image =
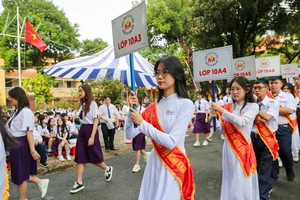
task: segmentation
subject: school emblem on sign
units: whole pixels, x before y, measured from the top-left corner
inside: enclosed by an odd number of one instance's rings
[[[264,59],[260,62],[260,66],[263,68],[267,68],[269,65],[269,60],[268,59]]]
[[[238,70],[243,70],[245,67],[245,62],[243,60],[239,59],[240,60],[237,60],[235,64],[235,68]]]
[[[125,16],[122,23],[122,30],[125,35],[127,35],[131,33],[134,27],[134,19],[132,15],[130,14],[129,14]]]
[[[292,67],[291,69],[291,66],[287,65],[284,67],[284,71],[287,72],[291,71]]]
[[[205,58],[205,61],[206,65],[211,66],[215,66],[218,62],[218,54],[215,53],[215,52],[211,52],[207,54]]]

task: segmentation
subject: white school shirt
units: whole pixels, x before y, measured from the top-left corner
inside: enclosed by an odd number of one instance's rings
[[[34,115],[32,111],[27,107],[24,107],[16,117],[15,115],[16,111],[10,119],[7,124],[7,127],[11,135],[15,137],[22,137],[27,135],[27,132],[28,130],[33,131],[35,127],[34,122]],[[11,122],[11,124],[9,127],[9,123]]]
[[[223,100],[217,100],[216,98],[216,103],[217,103],[221,106],[225,105],[224,104]],[[209,102],[209,109],[211,109],[211,105],[213,101],[211,99]]]
[[[1,133],[0,131],[0,197],[3,197],[4,189],[5,182],[6,178],[5,168],[6,164],[6,157],[4,145]]]
[[[266,96],[261,102],[261,108],[260,106],[261,111],[272,116],[271,120],[268,121],[264,120],[268,126],[272,131],[273,132],[277,131],[278,127],[279,109],[279,102]],[[257,132],[255,126],[253,126],[252,131],[253,132]]]
[[[197,100],[195,101],[195,105],[194,109],[196,110],[196,113],[207,113],[205,112],[209,110],[209,103],[205,100],[202,98],[200,101],[201,102],[200,105],[200,110],[198,109],[199,103],[199,100]]]
[[[223,97],[223,100],[224,104],[231,103],[233,102],[232,99],[231,95],[227,95]]]
[[[90,105],[90,109],[88,113],[85,115],[84,111],[82,110],[82,106],[80,106],[80,108],[78,112],[80,114],[81,110],[82,112],[82,119],[80,119],[80,122],[83,124],[93,124],[93,120],[96,118],[98,118],[98,107],[95,101],[92,101]]]
[[[275,95],[275,99],[278,101],[281,106],[292,109],[295,111],[296,110],[296,106],[294,98],[292,94],[284,92],[280,90],[280,91],[276,97]],[[286,124],[288,124],[288,122],[284,117],[284,116],[279,115],[278,122],[279,125]]]
[[[57,127],[55,125],[52,130],[51,128],[52,132],[49,131],[47,127],[46,126],[45,134],[50,134],[48,133],[52,134],[56,134],[54,132],[55,129],[56,131]]]
[[[116,107],[112,104],[109,104],[108,106],[110,111],[110,118],[108,116],[107,106],[106,104],[102,104],[104,105],[99,106],[99,116],[104,116],[105,118],[113,120],[114,122],[115,118],[115,115],[118,115],[118,111]],[[103,123],[106,123],[101,119],[99,120]]]
[[[125,130],[126,135],[126,139],[132,139],[136,136],[135,133],[136,132],[130,133],[126,131]],[[138,107],[137,110],[137,112],[138,110],[140,114],[144,112],[145,111],[145,107],[141,106],[142,107]],[[126,120],[126,124],[128,119],[128,118],[124,119]],[[135,129],[136,129],[139,127],[137,126]],[[135,136],[132,138],[130,137]]]
[[[140,133],[142,133],[167,148],[172,149],[177,146],[185,153],[184,142],[187,128],[192,118],[194,106],[191,100],[185,98],[181,98],[175,93],[166,98],[164,96],[157,105],[158,116],[162,127],[167,133],[163,133],[144,120],[136,130],[132,124],[130,112],[127,117],[126,126],[126,133],[128,138],[133,138]],[[146,166],[142,182],[139,196],[139,200],[181,200],[179,183],[163,164],[157,155],[154,149],[152,150]]]
[[[228,143],[226,138],[223,145],[222,162],[222,169],[223,171],[222,175],[221,200],[259,200],[259,195],[258,176],[256,171],[248,177],[246,177],[238,159]],[[228,121],[233,123],[243,134],[248,141],[251,142],[250,135],[254,120],[259,111],[259,107],[257,103],[249,103],[240,111],[244,103],[243,101],[239,104],[236,102],[232,104],[233,108],[232,114],[225,109],[222,115],[222,120]]]
[[[41,135],[38,131],[38,130],[35,129],[33,130],[34,142],[43,142],[42,136]]]

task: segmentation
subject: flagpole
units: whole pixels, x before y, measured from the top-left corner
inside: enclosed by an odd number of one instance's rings
[[[17,28],[18,44],[18,73],[19,83],[19,87],[22,87],[21,78],[21,61],[20,46],[20,29],[19,14],[19,9],[17,6]]]

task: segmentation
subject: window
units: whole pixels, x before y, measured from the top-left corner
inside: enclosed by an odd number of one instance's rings
[[[71,81],[67,81],[67,88],[72,88],[72,82]]]
[[[11,79],[5,79],[5,83],[6,87],[13,87],[12,84],[13,80]]]

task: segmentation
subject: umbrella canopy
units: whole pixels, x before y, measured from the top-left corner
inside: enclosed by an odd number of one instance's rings
[[[131,86],[129,55],[118,59],[114,59],[114,50],[111,45],[100,52],[95,54],[91,56],[87,56],[65,61],[59,63],[48,68],[43,71],[50,76],[65,78],[79,79],[84,80],[91,80],[99,78],[103,78],[120,80],[122,82],[127,86]],[[134,53],[134,66],[135,78],[136,86],[145,87],[152,87],[157,85],[156,80],[154,76],[154,66],[145,59],[140,55],[138,53]]]

